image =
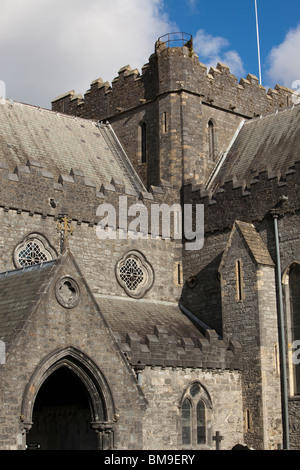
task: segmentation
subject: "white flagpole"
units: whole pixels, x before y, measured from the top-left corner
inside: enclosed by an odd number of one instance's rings
[[[257,0],[255,0],[255,5],[256,23],[257,41],[258,56],[259,74],[259,79],[260,85],[262,85],[261,68],[260,48],[259,30],[258,19],[258,13],[257,4]]]

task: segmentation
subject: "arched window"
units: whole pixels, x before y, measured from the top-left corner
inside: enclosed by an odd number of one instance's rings
[[[182,446],[202,446],[210,443],[211,439],[211,431],[210,422],[208,419],[208,415],[211,409],[210,399],[208,395],[201,385],[197,382],[195,382],[187,390],[184,395],[181,407]]]
[[[208,123],[208,145],[209,159],[213,161],[215,160],[215,131],[214,124],[212,120],[211,119]]]
[[[291,334],[291,338],[292,342],[300,340],[300,264],[295,263],[290,267],[289,278],[289,286],[290,308],[290,316]],[[300,364],[295,363],[300,361],[293,361],[294,395],[300,395]]]
[[[197,405],[197,407],[196,414],[197,412],[197,444],[205,444],[206,442],[206,410],[204,402],[200,399]]]
[[[191,444],[191,438],[192,418],[192,407],[190,402],[189,399],[185,399],[182,405],[182,444]]]

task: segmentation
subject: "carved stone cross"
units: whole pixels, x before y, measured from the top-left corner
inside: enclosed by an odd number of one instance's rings
[[[213,439],[216,443],[216,450],[221,450],[221,441],[225,438],[222,436],[221,435],[219,431],[216,431],[216,435],[212,437],[214,438]]]

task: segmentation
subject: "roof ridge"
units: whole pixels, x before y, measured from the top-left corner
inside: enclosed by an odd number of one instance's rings
[[[13,106],[15,105],[19,106],[23,106],[27,108],[31,108],[37,111],[44,111],[53,115],[62,116],[72,120],[87,122],[88,122],[92,124],[97,124],[98,120],[97,119],[85,118],[78,116],[46,108],[41,106],[28,103],[21,102],[6,98],[7,99],[4,98],[0,100],[0,104],[5,105],[9,105]]]
[[[278,115],[278,114],[294,110],[294,108],[300,107],[300,103],[294,103],[293,105],[287,106],[283,108],[280,108],[276,110],[262,115],[256,116],[250,119],[246,120],[245,121],[245,125],[249,125],[254,122],[259,121],[263,119]]]
[[[5,272],[0,273],[0,280],[8,277],[9,276],[15,275],[19,273],[20,271],[25,272],[29,272],[33,270],[43,269],[45,267],[49,267],[47,266],[54,265],[57,261],[57,259],[53,260],[51,260],[43,262],[30,266],[28,266],[11,270],[3,271]]]

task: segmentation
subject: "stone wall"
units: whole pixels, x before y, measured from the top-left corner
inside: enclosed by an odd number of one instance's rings
[[[228,324],[228,318],[225,314],[221,285],[218,276],[218,269],[235,220],[253,223],[269,251],[274,262],[276,264],[274,225],[272,210],[276,208],[279,230],[281,266],[282,271],[286,336],[286,345],[290,348],[291,335],[289,331],[290,315],[288,296],[288,275],[285,274],[292,262],[300,260],[300,245],[297,228],[299,224],[299,162],[295,163],[285,174],[281,175],[264,172],[258,173],[247,187],[244,182],[230,181],[215,192],[209,192],[191,184],[185,188],[186,202],[204,204],[205,216],[205,239],[203,249],[198,252],[188,252],[183,249],[185,283],[182,293],[182,304],[221,334],[232,332],[236,328],[237,340],[241,342],[244,352],[248,350],[248,341],[254,340],[258,333],[254,328],[252,313],[259,310],[257,294],[260,292],[255,286],[259,279],[243,279],[247,289],[247,305],[241,306],[228,297],[228,309],[232,322]],[[244,369],[243,379],[255,384],[264,361],[266,369],[261,376],[266,379],[268,367],[277,367],[279,363],[279,351],[276,336],[266,347],[261,343],[256,356],[256,366],[251,357],[251,367]],[[296,437],[299,432],[299,401],[293,397],[294,393],[291,380],[292,374],[291,352],[287,353],[288,373],[288,385],[291,434],[291,446],[297,449]],[[265,306],[262,310],[266,316],[271,306],[275,312],[276,293],[273,287],[269,283],[271,279],[269,275],[262,284],[265,289]],[[272,410],[273,403],[269,402],[270,416],[269,425],[264,429],[278,429],[279,412],[276,407]],[[257,396],[253,390],[253,403],[249,402],[249,407],[254,409],[257,403]],[[251,276],[251,266],[243,266],[244,276]],[[268,396],[273,397],[270,387],[263,385]],[[263,325],[267,319],[262,312],[259,325]],[[232,270],[232,283],[236,283],[234,270]],[[238,254],[237,249],[234,253],[235,260]],[[270,433],[268,438],[272,440],[274,436]],[[276,319],[271,321],[274,328]],[[270,334],[271,323],[267,329]],[[269,399],[267,394],[265,406]],[[253,415],[252,419],[260,419]],[[240,317],[240,324],[236,321]],[[265,334],[266,341],[269,334]]]
[[[146,402],[142,392],[139,388],[134,374],[126,362],[103,318],[99,313],[81,276],[68,258],[48,280],[35,304],[23,319],[22,328],[15,332],[13,348],[8,348],[6,363],[0,367],[1,378],[0,387],[0,449],[5,450],[15,450],[24,449],[26,432],[32,426],[28,409],[37,394],[43,376],[47,377],[48,368],[54,364],[61,357],[72,357],[72,350],[77,351],[77,367],[86,368],[87,364],[94,364],[104,377],[103,382],[113,395],[112,405],[107,419],[114,428],[114,447],[118,449],[140,449],[142,445],[142,426],[141,419]],[[55,295],[55,284],[64,274],[73,277],[80,287],[80,303],[75,308],[65,309],[58,302]],[[107,401],[107,390],[103,390],[104,396]],[[40,380],[33,379],[40,376]],[[91,388],[87,392],[92,393]]]
[[[193,448],[203,449],[216,449],[215,443],[211,438],[218,430],[224,438],[221,444],[221,449],[229,451],[235,444],[244,442],[243,433],[243,409],[241,389],[241,377],[238,371],[206,369],[202,370],[161,367],[148,367],[142,372],[141,387],[149,403],[143,419],[143,441],[145,449],[187,449],[188,447],[182,445],[181,416],[181,407],[184,395],[189,385],[196,382],[201,384],[210,398],[211,408],[207,410],[208,418],[208,445],[200,445]]]
[[[0,272],[14,269],[13,254],[15,248],[25,236],[31,233],[39,233],[45,236],[59,255],[60,251],[60,236],[57,230],[57,224],[62,214],[67,214],[74,230],[69,240],[70,250],[78,260],[81,268],[93,291],[99,293],[110,293],[116,295],[126,295],[115,278],[115,266],[126,251],[132,249],[141,250],[152,266],[155,273],[155,281],[153,287],[146,295],[150,299],[173,301],[179,299],[181,286],[174,274],[181,259],[181,245],[169,239],[151,238],[151,204],[167,203],[173,200],[172,190],[167,183],[158,188],[152,188],[150,193],[141,193],[138,197],[128,193],[122,185],[117,182],[97,188],[79,175],[61,175],[58,182],[48,171],[39,169],[37,173],[34,166],[29,165],[22,168],[18,167],[15,173],[10,173],[5,169],[0,170],[1,186],[1,243],[3,250],[0,265]],[[117,232],[115,239],[100,239],[97,234],[97,224],[102,218],[96,214],[99,204],[111,203],[118,214],[119,200],[120,196],[127,198],[128,207],[139,202],[147,208],[149,233],[148,239],[132,239]],[[136,217],[128,217],[128,226]],[[117,228],[120,221],[117,217]]]
[[[110,84],[100,79],[93,81],[90,88],[82,98],[72,91],[53,99],[52,110],[90,119],[108,120],[115,130],[126,152],[148,188],[151,184],[158,185],[161,179],[170,180],[174,186],[180,188],[185,179],[194,178],[202,184],[206,181],[214,165],[207,155],[208,140],[207,127],[209,120],[214,121],[216,138],[215,147],[216,158],[225,152],[242,119],[250,119],[256,116],[266,114],[290,105],[293,91],[278,85],[267,91],[260,85],[257,78],[250,74],[239,82],[226,65],[220,64],[208,70],[199,60],[198,56],[186,47],[167,48],[164,43],[157,43],[155,49],[141,73],[126,66],[120,69],[117,77]],[[147,162],[142,164],[139,139],[139,126],[142,121],[147,125]]]

